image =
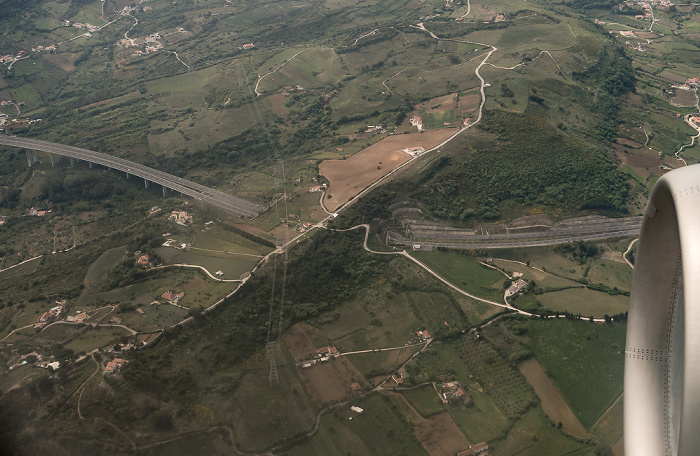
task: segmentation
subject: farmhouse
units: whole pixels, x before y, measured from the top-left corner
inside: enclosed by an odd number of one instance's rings
[[[524,288],[527,286],[528,282],[522,279],[519,279],[511,285],[506,291],[506,295],[508,296],[512,296],[519,292]]]
[[[191,224],[193,220],[192,215],[184,211],[172,211],[170,217],[169,215],[169,220],[173,220],[177,223],[181,225]]]
[[[360,391],[361,389],[361,385],[358,383],[356,382],[351,384],[351,387],[353,391]]]
[[[105,372],[107,374],[111,374],[117,371],[124,365],[128,363],[128,360],[123,359],[119,358],[116,358],[112,361],[108,362]]]
[[[316,351],[315,357],[319,358],[320,356],[322,361],[323,361],[327,360],[329,356],[333,356],[335,357],[339,356],[339,353],[337,348],[332,346],[325,346],[327,347],[318,348]],[[327,359],[322,359],[325,358]]]
[[[171,303],[177,303],[185,294],[184,292],[176,293],[170,292],[172,291],[167,291],[161,295],[162,298]]]
[[[433,338],[427,330],[423,330],[421,331],[417,331],[416,333],[419,338],[421,338],[421,340],[427,340]]]
[[[168,239],[161,245],[168,247],[172,247],[180,249],[184,249],[188,246],[186,244],[174,239]]]
[[[411,125],[417,128],[418,132],[423,130],[423,122],[421,117],[416,115],[417,116],[413,116],[410,120]]]
[[[68,316],[66,317],[66,321],[80,323],[82,323],[88,316],[85,312],[81,312],[74,316]]]
[[[398,369],[398,373],[401,377],[401,378],[405,380],[405,379],[409,378],[409,375],[404,367],[402,367]]]
[[[39,210],[34,207],[32,207],[29,212],[29,215],[36,216],[40,216],[38,217],[45,216],[52,211],[48,210]]]
[[[454,399],[463,398],[469,400],[469,398],[461,387],[458,381],[449,382],[437,384],[438,393],[442,402],[446,404],[450,401]]]
[[[51,309],[40,316],[39,320],[42,324],[46,322],[50,319],[59,316],[63,308],[62,306],[56,306]]]
[[[149,256],[147,255],[143,255],[139,257],[137,263],[140,265],[148,265],[149,263]]]
[[[421,146],[414,146],[416,147],[401,148],[402,152],[406,153],[412,156],[416,156],[424,152],[425,148]]]
[[[244,44],[243,47],[244,50],[250,49],[254,47],[254,43],[246,43],[248,44]]]
[[[488,446],[486,442],[481,442],[479,443],[471,446],[471,448],[474,453],[475,454],[479,454],[488,450]]]

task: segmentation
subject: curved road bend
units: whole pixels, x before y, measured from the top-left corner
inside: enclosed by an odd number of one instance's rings
[[[155,183],[232,212],[248,217],[255,217],[261,209],[258,205],[242,199],[205,186],[134,162],[109,155],[81,148],[39,140],[14,136],[0,135],[0,145],[25,148],[74,158],[117,169]]]

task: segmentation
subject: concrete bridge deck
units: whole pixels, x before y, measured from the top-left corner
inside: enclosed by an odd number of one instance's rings
[[[0,135],[0,145],[24,148],[33,151],[40,151],[86,161],[122,171],[128,175],[133,175],[144,179],[146,186],[151,182],[192,197],[210,204],[238,214],[245,217],[254,217],[262,210],[259,205],[205,186],[128,160],[89,150],[35,139],[4,135]],[[28,159],[31,166],[32,161],[28,152]]]

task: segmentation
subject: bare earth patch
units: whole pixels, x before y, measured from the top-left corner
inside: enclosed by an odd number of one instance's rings
[[[538,361],[533,357],[517,365],[520,371],[531,385],[540,399],[542,408],[548,417],[556,423],[561,422],[564,430],[569,434],[579,438],[587,438],[588,434],[562,397],[559,392],[541,367]]]
[[[183,291],[198,290],[200,290],[206,288],[206,284],[204,280],[199,277],[195,277],[195,278],[180,287]]]
[[[364,385],[369,384],[358,370],[344,357],[333,358],[325,362],[318,362],[313,366],[309,368],[298,368],[297,372],[303,382],[307,392],[318,406],[322,406],[332,402],[340,401],[354,393],[350,385],[355,382]]]
[[[684,76],[673,73],[667,70],[664,70],[658,75],[662,78],[670,82],[675,83],[681,83],[685,82],[686,78]]]
[[[623,456],[625,455],[624,448],[624,439],[622,436],[612,447],[612,449],[614,456]]]
[[[644,145],[640,143],[626,138],[617,138],[616,141],[619,144],[636,149],[642,148]]]
[[[695,106],[698,101],[694,91],[688,90],[679,89],[675,89],[674,94],[675,96],[671,98],[670,103],[676,106],[686,107],[690,107]]]
[[[480,103],[481,99],[479,93],[471,93],[473,94],[462,95],[459,100],[457,107],[457,111],[463,116],[476,110]]]
[[[645,147],[638,149],[628,149],[619,144],[613,144],[617,159],[623,163],[630,165],[635,173],[644,179],[651,174],[655,174],[660,175],[664,173],[661,167],[661,161],[657,152]]]
[[[268,99],[271,104],[271,108],[274,113],[281,116],[286,115],[287,111],[287,107],[285,105],[285,97],[281,94],[274,94],[270,96],[269,95]]]
[[[481,17],[484,21],[489,21],[493,19],[496,15],[496,12],[487,8],[485,5],[472,5],[472,7]]]
[[[63,53],[59,54],[44,54],[42,57],[54,64],[63,70],[69,72],[75,70],[75,60],[79,57],[80,53]]]
[[[290,353],[295,360],[305,358],[310,354],[315,352],[316,348],[313,344],[306,331],[303,323],[297,323],[287,330],[283,336],[286,345]]]
[[[469,448],[470,444],[449,415],[444,412],[426,419],[419,415],[410,403],[403,395],[396,393],[386,393],[393,397],[403,401],[412,413],[406,416],[408,420],[413,426],[416,437],[420,442],[430,456],[452,456],[463,450]]]
[[[418,104],[414,109],[418,111],[425,109],[427,113],[444,113],[455,108],[455,99],[458,93],[454,93],[438,97],[432,99]]]
[[[377,180],[410,159],[410,155],[401,151],[402,148],[421,146],[427,150],[437,145],[455,133],[456,129],[439,129],[425,132],[390,136],[344,160],[324,160],[319,166],[319,172],[330,181],[330,186],[324,199],[325,206],[332,211],[339,207]]]

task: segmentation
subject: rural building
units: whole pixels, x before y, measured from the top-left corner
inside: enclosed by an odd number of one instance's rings
[[[475,455],[480,454],[488,450],[488,446],[485,441],[474,445],[470,445],[470,447],[457,453],[457,456],[471,456]]]
[[[424,147],[420,146],[416,146],[414,147],[402,148],[401,150],[405,153],[409,154],[413,156],[417,156],[425,151]]]
[[[351,406],[351,410],[359,414],[361,414],[363,413],[363,409],[359,407],[355,406]]]
[[[323,185],[318,185],[312,186],[309,188],[309,192],[320,192],[324,190],[326,186],[325,184]]]
[[[396,374],[392,374],[392,380],[398,385],[403,384],[404,380],[402,379],[400,375],[398,377]]]
[[[506,291],[506,295],[508,296],[512,296],[518,293],[528,285],[528,282],[522,279],[519,279],[511,285]]]
[[[177,223],[181,225],[191,224],[193,220],[192,215],[184,211],[172,211],[170,217],[169,215],[169,220],[173,220]]]
[[[409,375],[404,367],[402,367],[398,369],[398,373],[401,377],[403,379],[408,379],[409,377]]]
[[[482,442],[471,446],[471,448],[474,453],[475,454],[479,454],[484,452],[488,450],[489,448],[486,442]]]
[[[4,216],[0,215],[0,225],[3,225],[8,222],[6,221],[10,218],[8,216]]]
[[[141,265],[148,265],[149,263],[149,256],[147,255],[143,255],[138,258],[138,264]]]
[[[353,391],[360,391],[361,389],[361,385],[358,383],[356,382],[351,384],[351,387]]]
[[[117,371],[124,365],[128,363],[128,360],[123,359],[119,358],[116,358],[112,361],[108,362],[105,372],[107,374],[111,374]]]
[[[423,331],[417,331],[416,333],[418,337],[422,340],[427,340],[432,338],[431,334],[426,330],[421,330]]]
[[[184,249],[188,246],[184,243],[174,239],[167,239],[162,245],[167,247],[171,247],[175,248]]]
[[[176,293],[170,292],[172,291],[167,291],[161,295],[162,298],[171,303],[177,303],[185,294],[184,292]]]
[[[250,49],[254,47],[254,43],[248,43],[243,45],[243,49],[248,50],[246,49]]]
[[[335,357],[339,356],[339,353],[337,348],[332,346],[325,346],[327,347],[322,347],[317,349],[316,352],[315,357],[322,357],[321,360],[324,361],[328,359],[329,356],[333,356]],[[323,357],[327,358],[324,360]]]
[[[48,210],[50,211],[44,210],[39,210],[33,207],[32,207],[29,212],[29,215],[36,216],[46,216],[48,212],[49,213],[52,211]]]
[[[423,122],[421,117],[416,115],[417,116],[413,116],[410,120],[411,125],[417,128],[419,132],[423,130]]]
[[[460,398],[468,400],[470,399],[457,381],[453,381],[451,382],[437,384],[438,393],[443,403],[445,404],[454,399],[458,399]]]

